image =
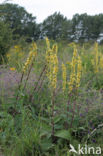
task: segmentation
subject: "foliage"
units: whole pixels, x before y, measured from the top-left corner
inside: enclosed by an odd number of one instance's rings
[[[70,27],[70,22],[67,20],[68,19],[61,14],[56,12],[54,14],[46,18],[43,22],[41,26],[41,30],[42,34],[40,35],[45,36],[46,36],[51,39],[66,39],[68,38],[67,34],[68,36],[68,30]]]
[[[5,56],[6,52],[9,50],[11,42],[12,42],[12,33],[7,24],[4,24],[4,22],[0,22],[0,63],[1,61],[3,56]]]
[[[102,79],[102,68],[97,62],[96,66],[92,64],[93,60],[95,61],[96,57],[102,56],[102,46],[98,46],[97,43],[94,45],[88,47],[77,45],[73,43],[68,45],[61,43],[55,45],[54,41],[50,42],[46,37],[46,45],[44,41],[39,41],[37,45],[34,43],[28,45],[29,56],[24,47],[23,52],[25,49],[24,55],[22,55],[17,59],[17,55],[22,53],[22,47],[19,45],[15,45],[9,55],[8,64],[12,63],[12,68],[11,73],[18,70],[20,75],[20,81],[14,89],[15,93],[12,97],[5,98],[5,94],[0,100],[0,144],[2,150],[5,155],[9,156],[29,156],[27,155],[36,156],[51,156],[58,155],[62,156],[69,155],[73,154],[69,152],[71,143],[76,149],[79,144],[85,145],[85,143],[89,143],[87,144],[93,147],[100,144],[102,148],[102,137],[103,139],[102,126],[99,130],[97,126],[103,123],[103,112],[102,114],[103,104],[102,99],[103,95],[102,90],[103,86]],[[72,86],[72,90],[69,90],[70,85],[68,83],[74,78],[69,76],[74,73],[77,78]],[[17,60],[18,64],[21,62],[20,66],[16,65],[14,60]],[[90,135],[95,128],[97,129],[93,135]],[[35,81],[29,80],[35,76]],[[95,57],[95,52],[99,54]],[[32,54],[37,54],[31,58]],[[56,66],[59,70],[54,70]],[[98,70],[96,72],[97,66],[99,66]],[[95,49],[97,45],[99,49]],[[26,72],[23,71],[24,66]],[[58,64],[57,61],[57,56],[58,58]],[[82,73],[81,70],[81,65],[82,67]],[[57,54],[58,48],[59,50]],[[48,76],[48,72],[50,73]],[[75,87],[75,83],[77,84]]]
[[[34,39],[35,41],[38,37],[37,36],[37,28],[38,28],[35,21],[36,17],[33,17],[31,13],[30,15],[24,8],[19,6],[15,4],[5,3],[7,4],[4,4],[0,5],[0,10],[1,12],[0,16],[0,20],[5,22],[6,23],[10,25],[8,26],[12,29],[13,33],[13,39],[20,38],[21,36],[25,36],[29,38],[30,39]]]
[[[9,25],[9,28],[12,30],[13,34],[13,38],[14,40],[18,40],[22,37],[24,37],[27,42],[36,41],[34,40],[42,39],[47,36],[49,38],[55,40],[66,40],[70,42],[72,41],[77,42],[83,43],[84,42],[93,41],[91,42],[97,41],[101,43],[102,43],[103,33],[103,28],[102,30],[103,24],[103,14],[99,14],[94,16],[87,15],[86,13],[84,14],[78,15],[80,14],[75,14],[71,20],[68,19],[63,15],[59,12],[56,12],[49,16],[41,23],[37,24],[36,21],[36,17],[29,13],[22,7],[16,4],[8,3],[4,3],[0,5],[0,20]],[[102,38],[101,36],[102,34]]]

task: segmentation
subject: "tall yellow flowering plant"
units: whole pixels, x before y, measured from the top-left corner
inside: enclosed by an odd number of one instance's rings
[[[33,66],[33,64],[37,55],[37,47],[36,43],[32,43],[32,46],[31,51],[30,51],[27,59],[23,66],[21,78],[18,88],[18,90],[20,90],[22,82],[25,72],[27,72],[27,75],[26,80],[24,86],[23,90],[24,89],[25,89],[27,82],[29,78],[30,73]],[[18,93],[16,98],[17,100],[18,98]]]
[[[71,69],[70,78],[68,83],[69,91],[69,98],[67,108],[67,112],[68,112],[70,104],[71,100],[72,100],[71,98],[73,97],[73,100],[71,106],[72,104],[72,117],[70,125],[72,129],[72,124],[74,119],[75,111],[76,101],[77,97],[78,93],[77,95],[78,91],[77,93],[79,86],[80,88],[80,83],[82,71],[82,64],[81,57],[78,55],[77,50],[75,45],[74,44],[74,49],[71,65]],[[67,119],[68,117],[68,113],[67,114]],[[68,124],[67,122],[67,126],[68,128]],[[75,96],[71,96],[72,95],[73,95]]]
[[[23,72],[25,73],[31,63],[33,62],[37,55],[37,46],[35,42],[34,44],[33,42],[32,47],[31,51],[30,51],[27,59],[23,67]]]
[[[69,89],[69,93],[71,93],[73,90],[74,89],[78,90],[77,89],[79,88],[80,84],[81,75],[82,69],[82,63],[81,58],[78,54],[77,51],[76,46],[77,45],[73,44],[74,48],[73,57],[72,58],[72,62],[70,63],[71,69],[70,77],[69,80],[68,85]],[[66,67],[62,62],[62,71],[63,85],[62,83],[63,87],[63,91],[64,91],[66,87],[66,82],[67,84],[66,79],[67,79],[66,76],[67,75],[66,72]]]
[[[99,61],[98,58],[99,60],[98,55],[98,43],[96,41],[95,46],[95,51],[96,55],[95,64],[95,71],[97,74],[98,70],[98,65]]]
[[[52,139],[54,139],[54,115],[55,99],[55,90],[57,86],[57,81],[58,65],[58,61],[57,52],[58,48],[56,44],[53,45],[51,49],[50,47],[50,43],[47,37],[46,39],[47,49],[46,53],[46,57],[47,69],[46,71],[48,80],[49,80],[49,86],[51,90],[51,106],[52,104],[51,113],[51,117],[52,133]]]
[[[64,63],[62,63],[62,76],[63,80],[62,83],[63,93],[65,91],[66,87],[67,80],[65,79],[67,79],[66,76],[67,78],[66,67]]]
[[[49,46],[47,46],[46,56],[47,68],[47,76],[49,80],[49,82],[50,88],[55,89],[56,89],[57,84],[57,80],[58,66],[57,50],[57,45],[53,45],[53,46],[51,50]]]
[[[77,50],[75,46],[74,45],[74,50],[71,64],[71,68],[70,81],[68,82],[69,88],[70,93],[72,91],[74,86],[75,86],[76,78],[76,71],[77,57]]]
[[[94,68],[94,72],[97,73],[100,71],[98,70],[103,70],[103,55],[100,51],[99,53],[98,47],[98,43],[96,42],[94,45],[94,51],[93,56],[94,54],[94,59],[91,60],[92,64]]]

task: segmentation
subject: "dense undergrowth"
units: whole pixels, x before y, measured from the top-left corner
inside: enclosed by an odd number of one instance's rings
[[[70,148],[70,144],[74,146],[76,150],[79,143],[83,146],[87,145],[94,147],[101,147],[103,150],[103,130],[102,126],[103,122],[103,46],[98,46],[98,44],[90,45],[89,43],[85,43],[82,45],[72,43],[70,44],[64,42],[60,42],[56,44],[54,41],[49,42],[49,41],[46,37],[46,43],[43,41],[38,41],[37,44],[33,43],[29,45],[16,45],[10,49],[6,56],[7,57],[6,66],[7,69],[13,71],[11,72],[17,71],[21,76],[20,80],[17,83],[13,91],[14,93],[12,97],[8,94],[8,97],[2,94],[0,100],[0,145],[4,155],[11,156],[71,156],[77,154],[69,152]],[[35,77],[35,81],[29,81],[30,77]],[[1,90],[4,88],[0,88]],[[92,153],[88,155],[92,155]]]

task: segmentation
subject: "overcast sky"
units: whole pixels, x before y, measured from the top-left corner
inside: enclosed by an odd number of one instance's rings
[[[35,20],[39,23],[43,21],[46,17],[52,14],[56,11],[61,13],[69,19],[71,19],[74,14],[77,13],[86,13],[91,15],[100,14],[98,13],[103,13],[103,0],[12,0],[10,1],[20,5],[21,6],[25,7],[25,8],[28,12],[33,14],[33,15],[37,17],[37,20]],[[4,0],[0,0],[1,4]]]

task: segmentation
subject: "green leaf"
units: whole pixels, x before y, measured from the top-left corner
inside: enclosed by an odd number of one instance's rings
[[[41,142],[41,146],[43,151],[47,151],[53,147],[53,144],[50,142],[51,141],[46,139]]]
[[[62,119],[60,118],[62,117],[58,116],[54,118],[54,123],[56,124],[57,123]]]
[[[65,140],[70,140],[71,138],[70,132],[67,130],[61,130],[59,131],[54,135],[60,138],[67,139]]]

